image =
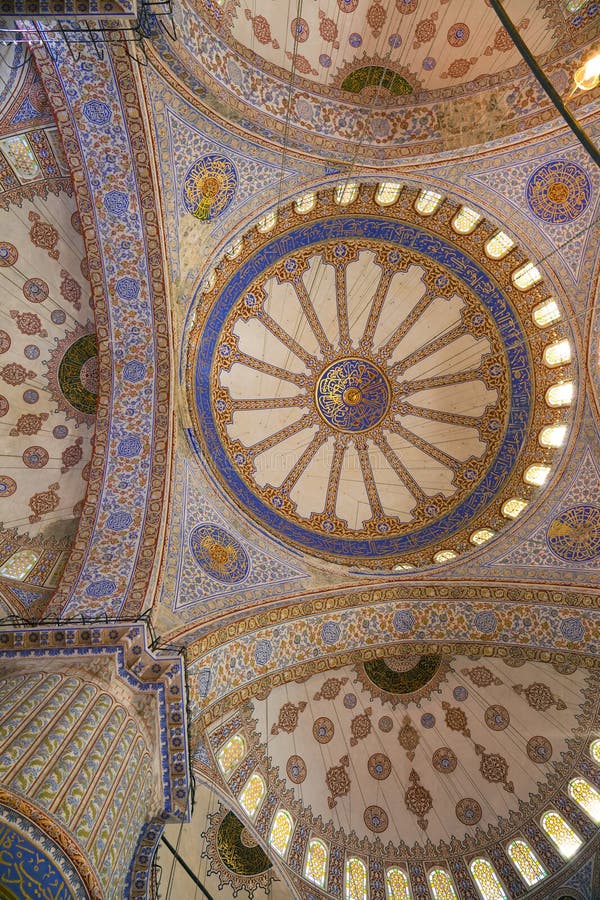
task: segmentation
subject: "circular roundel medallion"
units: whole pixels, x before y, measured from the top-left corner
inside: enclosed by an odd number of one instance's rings
[[[238,182],[237,172],[233,163],[225,157],[217,155],[209,155],[201,158],[193,164],[185,175],[183,189],[183,199],[186,209],[191,213],[201,219],[210,220],[222,214],[232,201],[236,191]]]
[[[326,717],[318,717],[313,724],[313,735],[316,741],[323,744],[328,742],[332,739],[334,732],[334,726],[331,720]]]
[[[46,281],[39,278],[31,278],[25,282],[22,289],[24,295],[27,300],[33,303],[39,303],[44,301],[49,295],[49,287]]]
[[[305,780],[307,772],[306,764],[301,756],[294,755],[289,757],[286,766],[287,777],[294,783],[299,784]]]
[[[97,379],[90,375],[90,370],[97,371],[97,346],[95,334],[87,334],[75,341],[66,351],[60,363],[58,371],[58,381],[64,397],[70,404],[82,413],[91,416],[95,415],[97,400]]]
[[[364,821],[367,828],[376,833],[380,833],[386,830],[388,826],[388,815],[380,806],[373,805],[366,808],[364,814]]]
[[[475,800],[471,798],[464,798],[458,802],[455,809],[455,813],[458,820],[465,825],[475,825],[480,821],[482,814],[482,810],[480,804]]]
[[[579,505],[566,510],[557,516],[549,526],[547,534],[547,542],[553,553],[561,559],[569,561],[585,561],[593,559],[600,555],[600,508],[589,505]]]
[[[191,551],[198,566],[209,575],[221,582],[231,584],[241,582],[247,577],[250,567],[249,558],[241,543],[226,531],[218,526],[206,523],[196,526],[191,533],[189,539]]]
[[[98,381],[97,374],[97,343],[95,333],[90,331],[91,323],[85,327],[78,325],[75,331],[66,333],[51,352],[47,367],[47,377],[49,384],[49,392],[59,408],[70,418],[74,418],[78,425],[84,423],[90,425],[94,424],[97,404]]]
[[[9,476],[2,475],[0,478],[0,498],[5,498],[11,496],[15,491],[17,486],[15,481]]]
[[[14,265],[18,258],[18,251],[14,245],[5,241],[0,241],[0,266],[7,267]]]
[[[225,260],[198,311],[191,337],[193,383],[189,385],[201,451],[222,486],[248,514],[280,539],[332,561],[378,567],[404,552],[423,553],[445,537],[465,530],[507,483],[525,446],[535,394],[532,365],[521,323],[520,296],[511,304],[484,268],[446,239],[407,222],[385,217],[375,203],[366,215],[323,215],[320,201],[299,225],[286,219],[269,234],[253,233],[234,260]]]
[[[592,190],[590,181],[585,171],[576,163],[563,160],[555,160],[544,164],[536,169],[527,182],[526,191],[527,202],[532,212],[541,220],[555,224],[564,224],[575,220],[585,211],[589,204]]]
[[[49,457],[48,451],[44,447],[38,446],[31,446],[24,451],[22,455],[23,462],[28,468],[35,469],[43,468],[48,463]]]
[[[392,731],[393,725],[393,721],[391,717],[387,716],[382,716],[379,720],[378,725],[380,730],[384,733],[388,733]]]
[[[385,780],[390,775],[391,769],[391,763],[389,757],[381,753],[375,753],[368,759],[368,771],[373,778],[377,780]]]
[[[551,759],[553,751],[551,743],[545,736],[534,736],[527,742],[527,754],[532,761],[538,763],[546,763]]]
[[[378,368],[367,360],[356,358],[347,358],[334,362],[325,369],[316,382],[315,393],[316,407],[323,420],[335,430],[345,432],[360,432],[369,430],[380,422],[387,412],[391,397],[389,386],[387,380]]]
[[[486,724],[491,730],[498,731],[506,729],[510,722],[510,717],[507,709],[500,705],[490,705],[485,712],[485,720]]]
[[[457,764],[457,758],[454,752],[450,748],[444,747],[435,751],[432,758],[433,767],[439,772],[446,774],[453,772],[456,768]]]
[[[8,351],[11,345],[11,339],[9,334],[5,330],[0,330],[0,353],[4,353]]]

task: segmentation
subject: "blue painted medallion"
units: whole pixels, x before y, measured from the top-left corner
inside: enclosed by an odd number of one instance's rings
[[[241,543],[225,530],[215,525],[207,523],[196,526],[191,533],[189,538],[191,551],[199,567],[212,577],[221,582],[229,584],[236,583],[244,580],[248,574],[250,566],[248,556]]]
[[[335,361],[324,370],[317,382],[315,392],[315,400],[318,411],[327,424],[337,430],[347,432],[359,432],[368,430],[378,424],[386,414],[390,401],[390,390],[386,379],[376,366],[366,360],[358,358],[348,358]]]
[[[549,526],[547,534],[548,544],[553,553],[561,559],[573,562],[587,561],[597,558],[600,554],[600,508],[589,505],[579,505],[566,510],[556,517]]]
[[[543,221],[555,224],[565,224],[575,220],[585,211],[589,204],[592,190],[590,180],[582,167],[573,162],[562,160],[553,160],[537,168],[529,178],[526,188],[527,203],[535,216]]]
[[[225,157],[213,154],[200,158],[193,164],[185,175],[183,187],[183,199],[186,209],[196,217],[206,220],[211,220],[222,214],[231,203],[237,190],[238,178],[236,169],[232,161]]]

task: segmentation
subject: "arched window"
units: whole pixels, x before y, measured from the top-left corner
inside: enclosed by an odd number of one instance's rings
[[[542,486],[546,481],[550,472],[550,466],[539,464],[532,464],[525,470],[523,478],[525,482],[533,486]]]
[[[482,528],[484,529],[479,529],[471,534],[469,539],[471,543],[477,546],[484,544],[494,536],[494,531],[487,528]]]
[[[547,346],[544,351],[543,358],[545,364],[550,367],[553,367],[566,364],[571,361],[571,348],[568,339],[564,339]]]
[[[487,255],[494,259],[502,259],[514,246],[514,242],[504,231],[500,231],[495,235],[489,239],[484,248]]]
[[[240,237],[236,239],[226,248],[225,253],[226,257],[231,260],[235,259],[240,253],[242,249],[243,245],[243,238]]]
[[[324,888],[327,872],[328,850],[326,844],[318,838],[314,838],[309,841],[306,857],[304,872],[304,876],[319,887]]]
[[[545,398],[548,406],[555,408],[569,406],[572,402],[574,395],[574,386],[571,381],[557,383],[550,386],[546,392]]]
[[[296,212],[300,214],[306,214],[312,210],[316,203],[316,192],[309,192],[300,197],[294,204]]]
[[[563,857],[566,859],[572,856],[578,851],[582,844],[582,840],[573,830],[557,811],[550,811],[545,813],[541,820],[541,825],[543,829],[553,842]]]
[[[457,233],[466,234],[471,233],[482,218],[480,214],[468,207],[463,206],[454,217],[452,221],[452,226]]]
[[[550,298],[545,301],[534,308],[532,314],[535,324],[540,328],[548,327],[550,325],[561,319],[561,313],[555,300]]]
[[[246,755],[246,744],[244,739],[241,735],[236,734],[227,741],[219,750],[217,754],[217,761],[222,772],[226,777],[235,769]]]
[[[442,202],[443,196],[435,191],[427,190],[421,190],[415,202],[415,208],[420,214],[425,216],[433,214],[438,208]]]
[[[287,811],[280,809],[277,813],[273,820],[269,840],[270,845],[282,856],[285,856],[293,830],[293,820]]]
[[[481,858],[473,860],[470,864],[470,870],[479,892],[484,900],[508,900],[507,895],[504,890],[492,865],[487,859]]]
[[[597,790],[584,779],[579,777],[573,779],[569,782],[568,789],[569,796],[585,811],[594,822],[600,823],[600,795]]]
[[[433,558],[434,562],[440,564],[454,559],[457,555],[454,551],[450,550],[441,550],[435,554]]]
[[[394,204],[398,198],[402,186],[400,183],[389,181],[379,183],[375,196],[375,202],[382,206],[386,206]]]
[[[27,575],[33,568],[40,557],[40,553],[33,550],[25,549],[14,552],[0,569],[0,575],[4,577],[19,580],[24,580]]]
[[[542,276],[538,268],[532,262],[527,262],[513,273],[512,280],[515,286],[520,290],[524,291],[528,290],[533,286],[542,280]]]
[[[339,185],[335,188],[334,198],[336,203],[342,206],[348,206],[355,200],[358,195],[359,186],[357,182],[348,181]]]
[[[541,446],[548,448],[557,448],[563,445],[566,435],[567,429],[566,425],[552,425],[546,426],[539,432],[539,442]]]
[[[363,861],[354,857],[346,859],[345,876],[345,900],[367,900],[367,872],[366,867]]]
[[[520,839],[515,839],[507,847],[507,853],[517,870],[528,886],[533,886],[547,876],[547,873],[533,852],[528,843]]]
[[[240,803],[250,818],[254,817],[266,792],[266,786],[264,780],[261,775],[255,772],[248,780],[239,798]]]
[[[406,874],[400,869],[395,867],[387,869],[386,874],[386,895],[389,900],[410,900],[409,884]]]
[[[431,870],[428,874],[428,880],[434,900],[458,900],[450,875],[443,869],[437,868]]]
[[[273,229],[277,221],[277,216],[276,212],[272,211],[263,216],[258,220],[257,227],[258,231],[262,233],[267,233]]]
[[[527,501],[520,498],[511,498],[503,504],[501,511],[503,516],[510,518],[516,518],[528,505]]]
[[[590,746],[590,754],[596,763],[600,765],[600,739],[595,739]]]

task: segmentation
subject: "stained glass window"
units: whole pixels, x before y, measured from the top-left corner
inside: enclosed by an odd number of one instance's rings
[[[457,233],[468,234],[472,232],[482,217],[480,214],[468,207],[462,206],[452,221],[452,226]]]
[[[24,549],[16,552],[8,559],[0,569],[0,576],[22,581],[34,567],[40,556],[38,552],[31,550]]]
[[[571,360],[571,350],[569,341],[566,339],[547,346],[544,351],[543,358],[546,365],[550,367],[566,364]]]
[[[293,822],[291,817],[287,811],[280,809],[277,813],[273,821],[270,834],[269,841],[271,845],[281,856],[285,855],[293,830]]]
[[[540,431],[539,438],[539,442],[543,447],[552,448],[557,448],[563,445],[566,435],[567,429],[566,425],[551,425],[545,427]]]
[[[543,328],[548,326],[561,319],[561,314],[555,299],[548,299],[541,304],[535,307],[532,314],[535,323],[538,327]]]
[[[431,870],[428,874],[429,885],[433,894],[434,900],[458,900],[450,875],[443,869],[437,868]]]
[[[534,486],[542,486],[546,481],[550,472],[550,467],[545,465],[533,464],[526,469],[523,477],[525,482]]]
[[[574,395],[574,386],[571,381],[557,383],[553,385],[547,390],[545,398],[547,404],[551,407],[562,407],[571,405]]]
[[[568,788],[568,792],[571,798],[582,807],[585,812],[597,823],[600,823],[600,795],[596,789],[583,778],[574,778],[569,783]]]
[[[590,753],[595,762],[600,765],[600,739],[596,739],[598,740],[593,741],[590,747]]]
[[[273,211],[258,219],[257,228],[260,233],[265,233],[273,229],[277,221],[277,214]]]
[[[396,202],[401,190],[401,184],[396,182],[388,181],[379,183],[375,196],[375,202],[382,206],[391,205]]]
[[[295,201],[295,209],[297,213],[306,214],[314,208],[316,201],[316,192],[309,192]]]
[[[422,190],[419,194],[415,203],[415,209],[422,215],[430,215],[434,213],[440,205],[443,198],[441,194],[430,190]]]
[[[568,11],[572,12],[576,12],[583,8],[590,0],[569,0],[566,4]]]
[[[336,186],[334,197],[336,203],[342,206],[350,205],[356,198],[358,194],[359,186],[357,182],[347,182]]]
[[[246,744],[244,739],[241,735],[236,734],[227,741],[220,749],[217,754],[217,760],[223,774],[227,777],[237,767],[246,754]]]
[[[494,532],[492,530],[485,528],[479,529],[471,534],[470,541],[477,546],[483,544],[489,540],[494,536]]]
[[[528,886],[533,886],[547,876],[547,873],[533,852],[530,846],[523,840],[518,839],[512,841],[507,848],[508,855],[524,880]]]
[[[518,289],[525,291],[529,289],[542,280],[542,276],[538,268],[533,263],[528,262],[513,273],[512,278],[513,282]]]
[[[386,893],[388,900],[410,900],[409,886],[407,877],[401,869],[395,867],[387,870],[386,875]]]
[[[239,798],[240,803],[246,812],[250,817],[254,817],[266,792],[266,788],[264,780],[261,775],[254,772],[247,782]]]
[[[470,864],[470,870],[480,894],[484,900],[508,900],[507,896],[491,863],[487,859],[481,858],[473,860]]]
[[[561,854],[565,858],[569,858],[575,854],[582,845],[582,840],[573,830],[560,814],[554,811],[546,812],[540,821],[543,829],[548,835],[556,846]]]
[[[328,851],[326,844],[319,839],[315,838],[309,842],[307,852],[304,873],[306,878],[321,888],[325,887],[325,882],[327,869]]]
[[[495,259],[502,259],[514,246],[514,242],[504,231],[500,231],[488,241],[485,246],[485,251],[488,256]]]
[[[444,550],[437,552],[434,556],[434,562],[441,563],[449,561],[456,558],[457,554],[451,550]]]
[[[516,518],[528,505],[527,501],[520,498],[511,498],[504,503],[501,509],[502,515],[508,518]]]
[[[345,900],[367,900],[367,871],[364,862],[357,858],[353,857],[346,860],[345,877]]]

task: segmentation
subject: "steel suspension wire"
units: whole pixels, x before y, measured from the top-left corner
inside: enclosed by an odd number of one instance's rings
[[[541,68],[499,0],[489,0],[490,4],[533,74],[565,122],[596,164],[600,167],[600,152],[587,133],[567,108],[561,97]]]

